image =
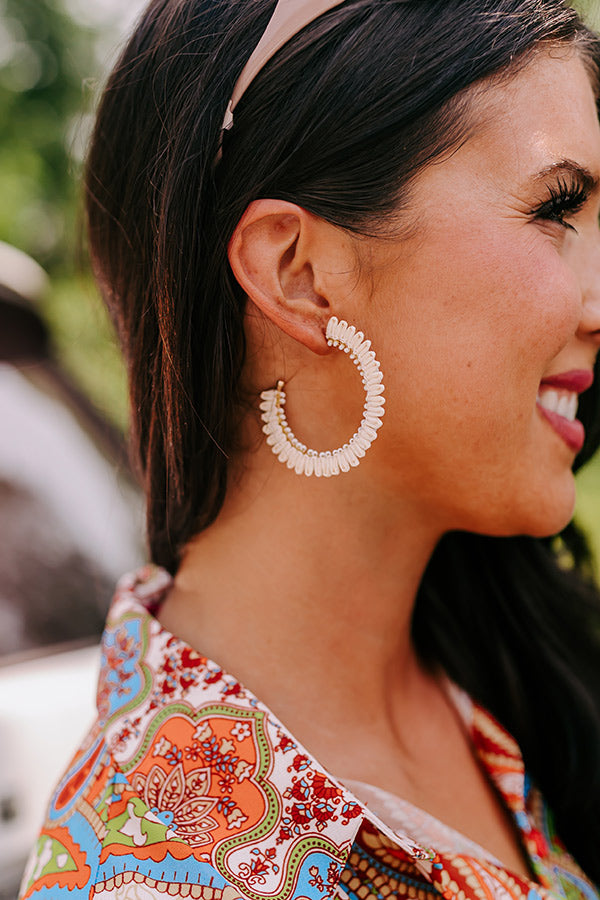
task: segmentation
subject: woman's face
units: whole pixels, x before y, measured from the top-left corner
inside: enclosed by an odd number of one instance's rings
[[[560,531],[572,514],[574,503],[573,461],[582,440],[582,426],[573,420],[577,393],[588,387],[600,339],[600,129],[589,75],[579,57],[557,51],[540,54],[512,80],[492,87],[473,100],[483,122],[461,148],[448,158],[427,168],[415,183],[412,204],[417,226],[408,239],[372,242],[369,247],[372,290],[367,322],[361,323],[380,359],[386,387],[387,412],[376,450],[385,471],[401,474],[403,494],[444,527],[501,535],[522,533],[540,536]]]

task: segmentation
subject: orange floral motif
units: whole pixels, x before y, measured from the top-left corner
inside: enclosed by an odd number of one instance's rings
[[[155,764],[147,775],[137,773],[133,776],[132,785],[135,791],[141,796],[152,811],[158,814],[168,814],[166,820],[179,837],[187,841],[194,848],[211,842],[211,833],[219,824],[210,814],[218,802],[209,796],[211,781],[210,769],[200,768],[185,772],[182,763],[179,763],[169,773]]]

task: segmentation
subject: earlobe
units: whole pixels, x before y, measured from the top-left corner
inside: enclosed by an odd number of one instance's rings
[[[228,247],[228,257],[234,276],[256,308],[281,330],[316,353],[323,354],[329,352],[325,335],[327,321],[331,314],[328,300],[316,290],[311,252],[315,237],[313,233],[319,220],[298,206],[284,201],[261,199],[250,204],[238,224]]]

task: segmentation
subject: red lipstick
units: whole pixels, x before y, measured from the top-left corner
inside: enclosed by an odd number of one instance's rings
[[[542,416],[548,421],[558,435],[562,438],[569,448],[577,454],[582,449],[585,438],[585,430],[583,424],[578,420],[571,421],[561,416],[554,412],[541,407],[538,402],[537,407]]]
[[[542,379],[541,385],[549,386],[558,389],[581,393],[590,388],[594,379],[594,375],[592,371],[588,370],[574,370],[567,372],[558,374]]]
[[[554,430],[574,453],[579,453],[583,446],[585,438],[585,431],[581,422],[576,419],[572,420],[551,409],[542,406],[538,397],[537,407],[543,417],[547,420]],[[559,392],[568,392],[572,394],[579,394],[588,389],[592,385],[594,378],[593,373],[588,370],[574,370],[546,377],[541,382],[540,387]]]

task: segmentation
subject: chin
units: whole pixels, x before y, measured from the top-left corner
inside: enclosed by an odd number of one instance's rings
[[[540,500],[527,511],[518,533],[524,535],[537,538],[551,537],[562,531],[572,520],[575,510],[575,489],[573,484],[570,491],[561,496],[548,495]]]
[[[576,498],[575,483],[572,473],[569,473],[569,478],[559,483],[555,480],[551,490],[546,484],[545,489],[524,491],[519,491],[518,501],[503,510],[495,521],[479,522],[475,528],[464,529],[497,537],[506,537],[527,536],[537,538],[551,537],[561,532],[570,522],[574,516]]]

